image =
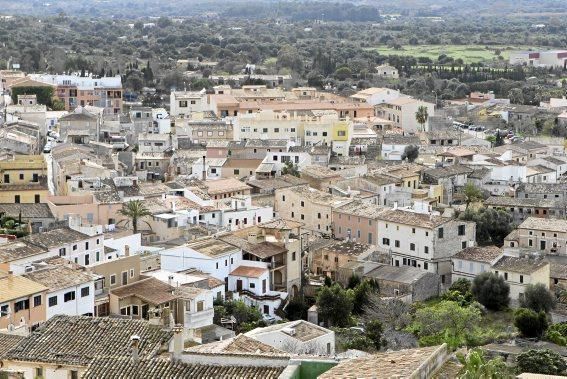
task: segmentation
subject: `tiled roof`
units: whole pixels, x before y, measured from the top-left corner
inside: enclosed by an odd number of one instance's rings
[[[322,247],[323,251],[346,255],[357,256],[371,249],[372,246],[364,243],[360,243],[352,241],[344,240],[339,241],[334,241],[331,243]]]
[[[84,271],[80,271],[63,265],[56,265],[43,268],[24,274],[23,276],[48,288],[50,292],[68,288],[73,286],[77,286],[94,281],[95,276]]]
[[[211,195],[224,193],[228,192],[232,192],[249,190],[250,188],[249,186],[237,179],[233,178],[226,178],[228,179],[208,180],[205,182],[205,186],[208,188],[208,194]]]
[[[567,264],[558,263],[554,262],[550,262],[550,278],[554,278],[563,279],[563,280],[567,279]]]
[[[4,263],[41,254],[47,251],[46,249],[26,243],[20,240],[0,245],[0,262]]]
[[[318,179],[322,179],[335,178],[340,177],[340,174],[336,171],[329,169],[329,168],[317,165],[312,165],[310,166],[306,166],[301,169],[301,175],[307,175],[313,178]]]
[[[418,146],[422,144],[418,136],[407,136],[396,134],[388,134],[383,137],[382,144],[387,145],[413,145]]]
[[[253,278],[259,278],[269,270],[266,268],[257,267],[245,266],[239,266],[231,272],[230,273],[229,275],[236,276],[248,277]]]
[[[555,219],[549,219],[533,217],[527,217],[517,228],[523,229],[527,229],[544,230],[561,232],[566,233],[567,231],[567,220]]]
[[[26,219],[29,218],[55,218],[49,208],[48,204],[44,203],[24,203],[16,204],[2,203],[0,206],[0,213],[4,213],[5,216],[17,218],[21,210],[22,218]]]
[[[202,345],[192,347],[186,350],[191,353],[210,354],[221,354],[225,353],[240,354],[250,354],[273,355],[288,355],[283,351],[278,349],[243,334],[237,336],[229,339]]]
[[[287,249],[283,246],[270,242],[263,241],[258,243],[250,242],[247,239],[238,237],[238,236],[231,234],[227,234],[229,235],[220,236],[219,239],[227,243],[235,246],[241,249],[245,252],[247,252],[263,259],[287,252]]]
[[[493,265],[493,269],[500,271],[508,271],[525,274],[530,274],[550,264],[549,263],[540,259],[528,257],[524,257],[524,258],[508,256],[504,256]]]
[[[22,238],[21,241],[48,249],[70,243],[82,241],[91,238],[85,234],[66,227],[36,234],[32,234]]]
[[[378,205],[372,204],[367,203],[360,200],[354,200],[352,202],[336,208],[334,211],[341,213],[346,214],[374,219],[382,212],[387,208]]]
[[[439,216],[419,213],[397,209],[398,210],[386,210],[380,213],[377,217],[379,220],[414,226],[431,229],[441,225],[451,220],[452,219]]]
[[[234,252],[238,250],[237,248],[227,243],[217,239],[211,238],[206,238],[198,240],[192,241],[187,243],[186,246],[204,255],[212,257],[220,256],[228,254]]]
[[[412,284],[423,277],[433,274],[418,268],[407,266],[401,266],[401,267],[386,265],[382,265],[370,271],[364,276],[377,279],[408,284]]]
[[[282,365],[278,367],[268,366],[218,365],[188,364],[181,361],[160,358],[144,360],[134,363],[131,359],[124,357],[119,358],[99,358],[92,361],[87,370],[82,377],[84,379],[97,379],[101,378],[110,379],[203,379],[235,379],[254,378],[277,379],[286,367]]]
[[[22,336],[0,333],[0,359],[1,359],[4,353],[11,349],[24,339],[24,337]]]
[[[489,205],[499,207],[515,206],[520,207],[532,207],[551,208],[560,207],[561,205],[559,201],[552,200],[548,199],[532,198],[513,198],[505,196],[492,196],[485,200],[485,205]]]
[[[456,164],[458,165],[452,165],[440,168],[436,168],[424,170],[424,176],[426,175],[432,178],[438,179],[441,178],[449,177],[457,175],[468,174],[473,172],[474,170],[467,166]]]
[[[318,377],[320,379],[344,379],[367,378],[384,379],[389,378],[408,378],[419,377],[418,375],[414,376],[422,364],[427,360],[439,349],[445,347],[435,346],[421,348],[402,350],[392,352],[380,353],[365,357],[343,361]]]
[[[456,253],[453,257],[455,258],[474,261],[481,262],[486,262],[490,263],[495,259],[502,254],[502,249],[495,246],[488,246],[482,247],[476,246],[474,247],[468,247]]]
[[[124,298],[132,296],[135,296],[152,304],[157,305],[172,301],[178,298],[178,296],[172,293],[174,289],[173,287],[155,278],[151,277],[111,290],[110,295],[114,295],[120,298]]]
[[[518,192],[533,193],[563,193],[567,192],[566,186],[562,183],[521,183],[517,189]]]
[[[137,320],[80,316],[69,316],[57,315],[43,324],[30,335],[6,353],[4,359],[18,361],[86,366],[95,358],[104,358],[117,359],[122,357],[130,359],[130,338],[135,335],[140,337],[139,350],[139,356],[141,360],[157,353],[171,340],[173,333],[143,320]]]
[[[18,275],[8,274],[0,271],[0,303],[1,303],[16,299],[30,296],[47,290],[48,289],[44,286],[31,280]]]

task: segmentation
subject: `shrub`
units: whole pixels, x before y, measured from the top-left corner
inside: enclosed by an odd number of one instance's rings
[[[467,280],[468,279],[461,278],[454,282],[449,289],[451,291],[456,291],[460,293],[461,295],[465,295],[469,292],[471,291],[471,281]]]
[[[562,322],[560,323],[554,324],[549,327],[546,332],[545,337],[548,340],[561,346],[567,346],[567,322]]]
[[[519,302],[522,307],[531,309],[537,312],[543,311],[547,313],[551,311],[555,306],[555,300],[551,292],[543,285],[543,284],[539,283],[535,285],[531,284],[527,286],[524,296],[524,298]]]
[[[543,350],[532,350],[519,354],[516,359],[518,368],[522,372],[538,374],[557,375],[563,374],[567,368],[565,361],[562,356],[548,349]]]
[[[479,275],[473,280],[471,291],[476,300],[488,309],[497,311],[507,307],[510,301],[509,296],[510,288],[503,278],[493,273],[486,272]]]
[[[366,337],[371,340],[376,350],[379,350],[384,343],[382,339],[383,328],[381,322],[377,320],[372,320],[366,324],[365,331],[366,329]]]
[[[522,335],[526,337],[540,337],[547,328],[548,324],[547,319],[545,312],[541,312],[537,313],[530,309],[522,308],[516,310],[514,317],[514,323]]]

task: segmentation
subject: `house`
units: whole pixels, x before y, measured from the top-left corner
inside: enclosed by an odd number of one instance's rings
[[[207,192],[210,197],[215,200],[229,198],[236,195],[250,195],[251,189],[249,186],[235,178],[225,178],[227,179],[210,180],[204,181],[204,185],[207,189]]]
[[[456,193],[461,192],[468,181],[468,175],[473,173],[473,169],[467,166],[459,164],[455,164],[444,167],[427,169],[423,171],[423,182],[427,184],[440,185],[443,187],[443,196],[437,199],[438,202],[446,204],[451,204],[453,201]]]
[[[550,285],[550,264],[540,258],[531,255],[526,257],[503,256],[492,266],[492,272],[503,277],[505,281],[510,287],[510,297],[515,304],[524,298],[527,285],[543,284],[548,290]]]
[[[390,160],[401,161],[406,148],[409,146],[419,147],[421,144],[419,137],[415,136],[395,134],[388,134],[383,137],[382,142],[381,155],[383,160]]]
[[[527,217],[517,228],[517,238],[518,246],[510,246],[522,249],[527,249],[533,251],[537,251],[543,254],[550,254],[554,255],[567,256],[567,220],[561,219],[549,219],[534,217]]]
[[[334,367],[320,375],[318,379],[353,378],[369,378],[384,379],[396,377],[411,378],[426,378],[433,377],[436,371],[443,366],[449,358],[449,352],[445,343],[443,345],[379,353],[357,358],[349,359],[339,363]]]
[[[280,189],[276,190],[275,199],[275,210],[282,218],[303,223],[306,230],[315,233],[326,235],[332,235],[332,210],[343,205],[348,203],[353,200],[332,195],[307,186]]]
[[[441,157],[441,161],[444,165],[449,164],[457,164],[459,163],[466,164],[469,162],[473,161],[474,155],[476,154],[474,151],[463,148],[451,148],[440,153],[436,156]]]
[[[398,79],[399,75],[398,70],[394,67],[387,64],[383,64],[375,67],[376,74],[374,75],[380,78],[394,79]]]
[[[438,274],[441,278],[441,284],[445,285],[450,283],[451,267],[451,258],[454,253],[467,247],[475,245],[475,239],[476,227],[475,223],[437,216],[396,209],[381,212],[378,216],[378,246],[391,252],[391,266],[410,266]]]
[[[36,329],[40,324],[46,320],[46,295],[48,288],[27,278],[14,274],[10,272],[0,271],[0,311],[0,330],[22,329],[25,335],[30,330]]]
[[[416,120],[415,114],[421,106],[427,108],[428,116],[433,116],[435,111],[435,104],[429,103],[408,97],[399,97],[399,98],[387,101],[377,107],[377,116],[394,122],[394,126],[400,128],[405,132],[412,133],[419,131],[429,131],[429,124],[427,121],[424,125],[420,125]]]
[[[548,182],[555,183],[564,176],[567,172],[567,160],[563,159],[559,157],[547,156],[536,158],[527,162],[527,166],[535,166],[537,167],[542,166],[546,168],[551,172],[554,173],[553,178],[550,182],[545,180],[542,182]]]
[[[521,183],[516,187],[516,191],[515,198],[526,198],[553,199],[558,201],[562,201],[567,200],[567,189],[565,185],[561,183]]]
[[[509,211],[513,216],[515,222],[522,222],[526,217],[553,218],[565,218],[565,201],[558,201],[554,199],[526,198],[514,198],[503,196],[492,196],[484,201],[485,206],[492,209],[501,209]]]
[[[363,277],[372,279],[377,282],[380,296],[385,297],[407,298],[410,302],[424,301],[431,298],[439,296],[440,290],[440,279],[438,275],[412,267],[398,267],[387,265],[380,265],[380,266],[366,273]]]
[[[374,106],[378,104],[382,104],[399,98],[402,96],[399,91],[388,88],[381,88],[374,87],[366,89],[360,91],[355,94],[350,96],[351,100],[356,103],[365,103]]]
[[[338,280],[338,270],[342,267],[353,261],[361,261],[366,259],[376,250],[374,246],[362,243],[358,243],[348,240],[344,241],[334,241],[319,247],[312,247],[309,252],[308,259],[310,272],[320,276],[327,276],[334,280]]]
[[[343,179],[341,175],[336,171],[334,171],[326,167],[322,167],[317,165],[312,165],[308,166],[301,167],[300,177],[307,182],[309,186],[318,190],[326,191],[328,187],[329,187],[336,182]]]
[[[381,206],[367,203],[360,200],[356,200],[336,208],[332,209],[332,217],[334,238],[344,239],[371,244],[376,244],[378,233],[378,215],[385,209]]]
[[[42,377],[47,378],[77,378],[82,377],[96,357],[110,359],[115,363],[122,358],[126,358],[130,361],[134,359],[142,362],[154,357],[163,352],[169,352],[174,333],[170,330],[164,330],[162,326],[153,325],[145,321],[137,320],[113,318],[97,318],[82,316],[70,316],[58,315],[47,321],[44,325],[3,355],[3,370],[21,373],[26,378]]]
[[[311,323],[304,320],[293,321],[269,326],[262,328],[256,328],[244,334],[249,337],[280,350],[293,354],[303,354],[333,356],[335,353],[335,335],[333,331]]]
[[[93,315],[95,299],[95,291],[94,284],[97,277],[84,269],[80,269],[71,267],[72,263],[61,260],[59,262],[51,260],[43,260],[33,265],[33,269],[22,276],[40,284],[48,289],[46,295],[46,320],[48,320],[56,315],[60,314],[72,316],[84,315],[89,316]]]
[[[466,279],[471,281],[478,275],[484,272],[489,272],[491,268],[504,254],[501,248],[494,246],[485,246],[483,247],[476,246],[472,247],[468,247],[457,252],[452,258],[452,280],[456,281],[460,279]]]
[[[193,287],[210,291],[210,296],[212,301],[225,299],[225,283],[222,281],[210,275],[203,273],[196,269],[192,269],[176,272],[159,269],[152,269],[143,271],[143,277],[153,277],[160,280],[165,283],[169,284],[174,287]]]
[[[47,184],[47,166],[43,156],[39,155],[15,155],[12,159],[8,160],[0,161],[0,203],[40,203],[45,202],[49,192]]]
[[[245,266],[244,264],[252,264],[244,262],[230,273],[228,279],[228,290],[239,295],[242,300],[248,305],[259,309],[263,314],[274,315],[276,311],[287,297],[287,292],[280,292],[271,290],[270,275],[270,271],[267,267]]]
[[[565,68],[567,63],[567,50],[551,50],[549,51],[518,51],[510,53],[509,62],[510,64],[519,65],[543,67],[554,67]]]
[[[59,133],[61,140],[71,143],[82,144],[87,144],[91,141],[99,141],[102,120],[98,115],[90,113],[80,106],[75,112],[62,116],[59,120]]]

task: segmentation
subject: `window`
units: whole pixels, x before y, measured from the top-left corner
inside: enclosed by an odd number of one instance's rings
[[[439,228],[438,231],[438,238],[443,238],[444,231],[443,228]]]
[[[504,273],[504,279],[507,280],[508,280],[508,273]]]
[[[87,242],[89,241],[85,242],[85,249],[88,250],[89,248],[89,242]]]
[[[139,315],[139,306],[137,305],[132,305],[132,315]]]
[[[424,247],[424,252],[425,254],[429,254],[429,247],[427,246]]]
[[[204,301],[198,301],[197,304],[197,312],[203,311],[204,309]]]
[[[116,275],[114,274],[110,276],[110,284],[112,285],[116,284]]]
[[[295,261],[296,259],[296,252],[294,252],[296,251],[292,252],[292,261]]]
[[[368,233],[368,244],[372,244],[373,242],[373,237],[372,233]]]
[[[530,247],[533,246],[533,240],[529,239],[528,242],[528,244]]]
[[[40,295],[36,295],[35,297],[34,295],[33,301],[34,307],[40,306],[42,303],[42,296]]]
[[[90,288],[88,287],[85,287],[81,288],[81,297],[84,297],[89,296],[90,290]]]
[[[415,234],[416,230],[415,228],[412,228],[412,234]]]
[[[239,175],[239,169],[234,169],[234,175]]]
[[[302,213],[300,218],[302,219],[300,220],[304,220],[304,216]]]
[[[220,268],[219,267],[219,263],[217,261],[216,265],[216,269]]]
[[[35,194],[34,197],[34,203],[40,203],[40,196],[39,194]]]
[[[519,282],[520,280],[520,284],[521,283],[525,282],[523,280],[523,275],[520,275]]]
[[[383,245],[388,245],[389,247],[390,243],[390,240],[387,238],[383,238],[383,242],[382,240]]]
[[[15,195],[14,201],[16,204],[20,203],[20,195]]]
[[[395,240],[395,247],[399,248],[400,246],[400,241],[399,240]]]
[[[424,262],[423,266],[425,270],[428,270],[428,263],[426,262]]]
[[[38,377],[43,377],[43,368],[36,368],[35,371],[35,376]]]
[[[66,254],[66,249],[64,248],[60,248],[59,251],[59,256],[65,256]]]
[[[415,251],[415,244],[414,243],[410,243],[410,249],[411,251]]]
[[[73,251],[76,251],[77,249],[77,245],[73,245],[72,248]]]
[[[458,228],[458,235],[461,236],[465,235],[465,225],[459,225]]]
[[[75,300],[75,295],[76,297],[75,291],[71,291],[64,294],[64,302],[67,302]]]
[[[0,306],[0,317],[3,317],[8,315],[8,313],[9,305],[5,304],[5,305]]]
[[[16,313],[22,310],[24,310],[29,309],[30,305],[29,303],[29,299],[24,299],[26,300],[21,300],[15,303],[14,306],[14,312]]]
[[[464,249],[467,247],[467,243],[466,241],[462,241],[461,244],[461,248]]]
[[[179,101],[179,107],[185,108],[186,106],[187,108],[187,103],[188,105],[187,101]]]
[[[345,137],[346,135],[346,131],[340,131],[340,129],[337,133],[337,136],[341,137]]]
[[[85,266],[88,266],[90,263],[90,256],[91,255],[87,254],[84,256],[84,260]]]
[[[57,296],[53,296],[48,299],[49,308],[50,307],[52,307],[57,305],[58,301]]]
[[[300,201],[302,202],[300,203],[301,207],[304,207],[304,201]]]

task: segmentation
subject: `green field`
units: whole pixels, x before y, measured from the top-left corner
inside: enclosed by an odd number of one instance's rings
[[[478,45],[420,45],[416,46],[410,45],[405,45],[399,50],[385,46],[367,49],[375,51],[382,55],[397,55],[419,57],[427,57],[435,61],[442,53],[455,59],[461,59],[466,63],[486,62],[487,61],[497,60],[496,50],[500,50],[502,57],[507,61],[511,51],[520,50],[527,50],[534,49],[534,47],[522,46],[499,46],[495,45],[490,47]]]

